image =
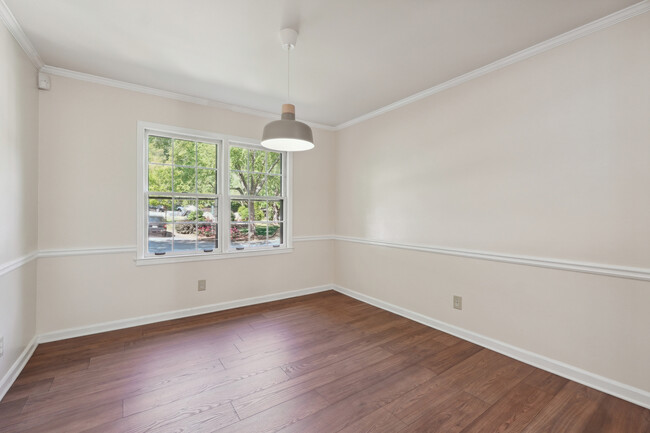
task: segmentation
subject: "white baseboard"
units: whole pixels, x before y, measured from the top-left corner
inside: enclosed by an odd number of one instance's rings
[[[474,332],[463,329],[378,299],[334,284],[333,289],[341,293],[377,307],[455,336],[528,364],[625,400],[646,408],[650,409],[650,392],[645,391],[599,375],[583,370],[579,368],[511,345]]]
[[[332,290],[332,285],[323,285],[309,288],[283,292],[269,295],[260,296],[184,309],[120,320],[107,322],[86,326],[66,329],[42,334],[38,336],[38,343],[43,343],[78,337],[153,323],[220,311],[230,309],[290,298],[331,290]]]
[[[29,360],[37,346],[37,336],[34,336],[4,376],[0,380],[0,401],[1,401]]]

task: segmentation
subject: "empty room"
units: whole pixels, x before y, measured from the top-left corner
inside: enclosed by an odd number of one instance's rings
[[[650,433],[650,0],[380,0],[196,0],[0,0],[0,186],[3,218],[0,227],[0,433],[31,432],[410,433]]]

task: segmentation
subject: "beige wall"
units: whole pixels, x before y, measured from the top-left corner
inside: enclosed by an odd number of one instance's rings
[[[52,80],[52,90],[40,95],[40,191],[39,246],[40,250],[136,246],[136,179],[137,124],[138,120],[253,138],[258,137],[268,119],[228,111],[55,76]],[[297,242],[293,253],[270,256],[135,267],[133,253],[43,258],[39,261],[38,329],[40,333],[216,303],[323,285],[331,282],[331,245],[327,242]],[[331,234],[333,222],[332,204],[334,188],[329,181],[334,160],[333,132],[314,130],[317,146],[314,151],[296,154],[294,158],[294,236]],[[207,279],[208,290],[204,294],[196,291],[197,279]]]
[[[344,130],[338,135],[336,234],[387,241],[644,268],[650,267],[650,97],[650,14],[645,14]],[[335,246],[335,283],[428,316],[646,390],[650,390],[650,314],[650,282],[637,281],[340,242]],[[452,310],[452,294],[463,295],[463,312]]]
[[[3,206],[3,217],[0,226],[0,266],[35,252],[37,245],[37,191],[38,175],[37,171],[38,121],[38,96],[36,71],[4,25],[0,24],[0,187]],[[34,335],[35,330],[36,294],[36,262],[32,262],[6,273],[0,272],[0,336],[4,337],[4,355],[0,360],[0,382]]]

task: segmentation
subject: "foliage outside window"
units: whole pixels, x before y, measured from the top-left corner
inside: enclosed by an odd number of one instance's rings
[[[270,246],[276,247],[283,243],[283,229],[284,211],[282,164],[282,154],[274,152],[253,149],[232,145],[230,149],[229,178],[230,206],[230,237],[231,247],[241,249],[253,247]]]
[[[146,227],[140,257],[210,255],[286,247],[285,231],[286,217],[286,153],[268,151],[253,143],[233,142],[226,136],[218,140],[211,134],[193,136],[185,133],[171,133],[145,128],[144,133],[144,200]],[[169,131],[175,128],[165,127]]]

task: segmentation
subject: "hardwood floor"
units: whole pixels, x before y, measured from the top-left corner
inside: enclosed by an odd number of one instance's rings
[[[324,293],[39,345],[28,364],[0,404],[0,432],[233,432],[364,433],[433,432],[456,433],[497,432],[583,432],[650,433],[650,411],[334,292]]]

